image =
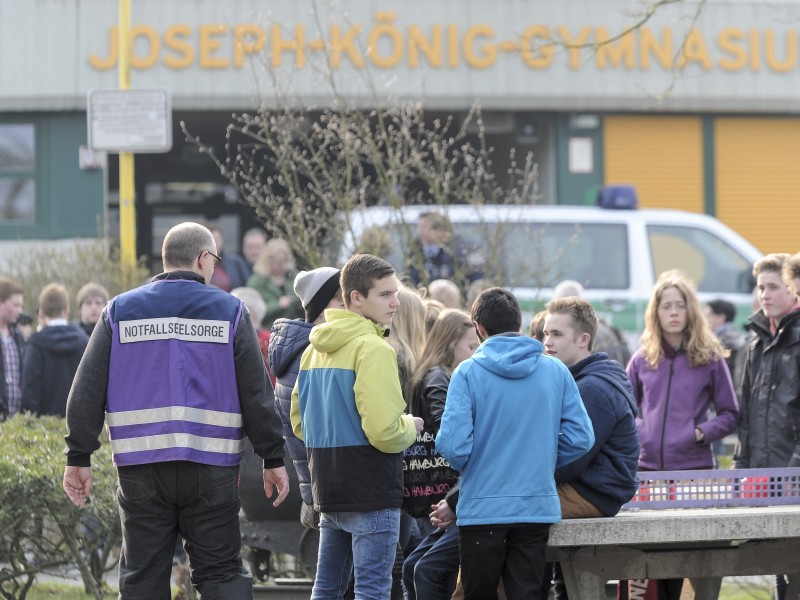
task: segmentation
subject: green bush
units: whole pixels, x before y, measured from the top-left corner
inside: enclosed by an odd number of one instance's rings
[[[87,592],[99,599],[103,597],[102,576],[107,567],[111,550],[120,544],[120,526],[115,499],[116,473],[111,460],[110,447],[106,440],[93,456],[93,488],[91,505],[80,510],[70,502],[62,488],[63,473],[65,464],[64,449],[65,421],[57,417],[37,417],[22,413],[0,424],[0,592],[3,598],[21,600],[25,598],[37,574],[57,565],[72,563],[78,567]]]
[[[4,275],[20,283],[24,290],[25,307],[31,314],[36,304],[39,293],[44,286],[50,283],[60,283],[66,287],[70,297],[71,319],[77,319],[77,309],[75,305],[75,295],[84,284],[93,281],[101,284],[109,291],[111,297],[140,285],[150,276],[142,261],[134,268],[120,265],[118,253],[114,250],[109,250],[105,241],[101,239],[75,240],[71,245],[63,246],[44,245],[38,248],[18,252],[4,266]]]

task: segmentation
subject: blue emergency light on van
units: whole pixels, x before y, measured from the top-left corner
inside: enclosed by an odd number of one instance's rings
[[[612,185],[610,186],[604,186],[598,193],[598,198],[597,203],[599,207],[608,209],[631,210],[638,208],[638,199],[636,191],[634,187],[629,185]]]

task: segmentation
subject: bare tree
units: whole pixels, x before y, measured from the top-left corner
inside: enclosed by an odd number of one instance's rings
[[[537,198],[537,173],[533,155],[529,153],[519,163],[513,150],[505,182],[493,171],[492,148],[487,144],[480,108],[475,105],[459,123],[453,118],[427,120],[422,103],[393,106],[377,105],[367,112],[338,104],[315,113],[303,108],[273,109],[263,106],[257,113],[236,115],[227,129],[224,149],[221,153],[190,134],[187,124],[181,123],[188,139],[211,157],[222,173],[254,209],[272,235],[286,239],[301,263],[314,266],[331,263],[337,257],[332,253],[351,228],[350,216],[354,210],[377,204],[398,208],[408,204],[429,204],[444,210],[449,204],[533,203]],[[403,243],[414,237],[411,224],[406,224]]]
[[[519,157],[512,148],[506,173],[497,174],[494,169],[494,149],[488,144],[480,107],[477,103],[463,116],[429,117],[422,101],[399,104],[380,96],[368,80],[373,108],[364,111],[341,96],[328,47],[324,48],[318,70],[332,100],[325,109],[303,103],[303,99],[287,93],[267,54],[259,58],[271,81],[272,98],[253,113],[235,114],[225,133],[225,146],[217,148],[192,134],[188,124],[180,123],[187,140],[213,160],[222,175],[234,185],[273,236],[286,239],[301,264],[308,266],[332,264],[337,260],[336,250],[352,229],[351,216],[355,211],[376,204],[398,209],[401,233],[400,243],[411,262],[420,267],[424,258],[414,243],[413,224],[403,222],[399,208],[411,204],[429,204],[446,214],[450,204],[533,204],[539,199],[537,165],[531,152]],[[663,7],[687,0],[660,0],[645,3],[631,26],[608,39],[590,44],[593,50],[614,42],[647,23]],[[488,276],[501,285],[498,248],[503,231],[486,228],[482,260]],[[324,38],[316,4],[312,2],[320,39]],[[558,257],[540,257],[539,264],[554,264]],[[455,236],[450,235],[451,252],[457,252]],[[692,0],[701,8],[704,0]]]

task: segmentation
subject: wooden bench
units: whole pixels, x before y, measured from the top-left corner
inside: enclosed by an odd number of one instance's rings
[[[628,504],[620,514],[612,518],[566,520],[552,526],[550,533],[549,555],[561,563],[569,596],[573,600],[598,600],[605,597],[604,588],[609,579],[654,579],[689,578],[698,600],[717,599],[722,576],[764,575],[786,573],[791,577],[786,599],[800,600],[800,469],[639,473],[641,478],[658,478],[656,485],[646,484],[645,498]],[[708,508],[674,508],[636,509],[653,505],[700,505]],[[744,481],[765,482],[762,489]]]

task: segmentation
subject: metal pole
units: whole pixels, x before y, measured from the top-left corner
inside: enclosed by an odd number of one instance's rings
[[[121,152],[119,156],[119,190],[121,267],[133,269],[136,265],[136,229],[135,206],[134,163],[134,154],[129,152]],[[119,0],[119,20],[118,53],[119,57],[118,72],[119,89],[124,90],[130,89],[130,0]]]

